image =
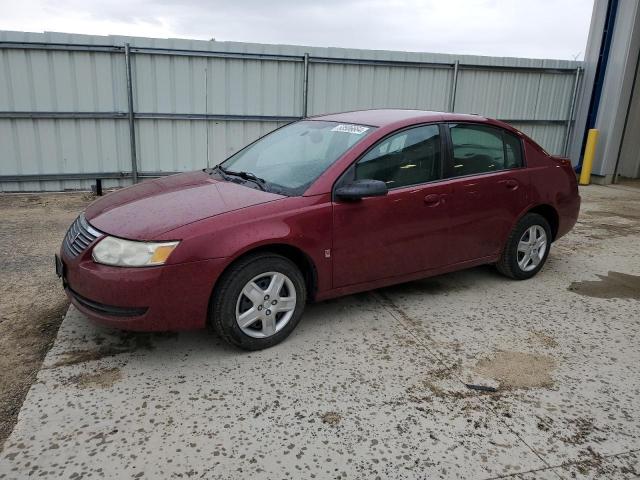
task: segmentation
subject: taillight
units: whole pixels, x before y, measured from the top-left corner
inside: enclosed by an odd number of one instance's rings
[[[556,161],[569,178],[570,183],[574,186],[576,191],[578,190],[578,184],[576,174],[574,170],[571,162],[569,158],[564,157],[552,156],[551,158]]]
[[[570,159],[566,157],[556,156],[551,156],[552,159],[560,163],[560,164],[564,166],[567,165],[571,167],[571,163]]]

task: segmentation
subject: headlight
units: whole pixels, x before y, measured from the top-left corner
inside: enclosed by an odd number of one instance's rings
[[[94,247],[92,255],[94,261],[101,264],[116,266],[131,267],[138,267],[159,265],[164,264],[173,250],[175,249],[179,242],[143,242],[126,240],[110,236],[106,236]]]

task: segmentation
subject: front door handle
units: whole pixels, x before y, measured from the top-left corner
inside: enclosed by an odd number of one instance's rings
[[[439,205],[441,201],[441,196],[438,194],[429,194],[424,197],[424,201],[426,205],[431,207]]]

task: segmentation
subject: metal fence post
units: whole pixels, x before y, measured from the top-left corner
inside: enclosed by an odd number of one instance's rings
[[[566,120],[565,136],[563,144],[563,155],[566,156],[568,152],[568,148],[573,124],[573,119],[575,111],[577,100],[578,89],[581,71],[581,67],[577,67],[576,69],[574,82],[573,89],[569,111],[567,121]]]
[[[132,180],[134,184],[138,182],[137,156],[136,151],[135,120],[134,116],[133,101],[132,77],[131,68],[131,63],[130,44],[126,42],[124,50],[126,69],[125,67],[126,75],[126,80],[128,103],[128,115],[130,139],[131,168],[132,172]]]
[[[308,91],[309,69],[309,54],[305,52],[304,57],[303,84],[303,92],[302,115],[303,117],[307,117],[308,107]]]
[[[451,85],[450,90],[450,94],[449,111],[454,113],[455,105],[455,100],[457,88],[458,75],[459,67],[459,60],[455,60],[453,67],[453,76]]]

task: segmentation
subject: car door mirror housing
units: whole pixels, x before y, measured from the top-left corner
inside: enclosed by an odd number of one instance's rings
[[[368,197],[383,196],[389,192],[387,186],[384,181],[377,180],[363,179],[361,180],[357,180],[337,188],[335,192],[336,197],[342,200],[357,200]]]

